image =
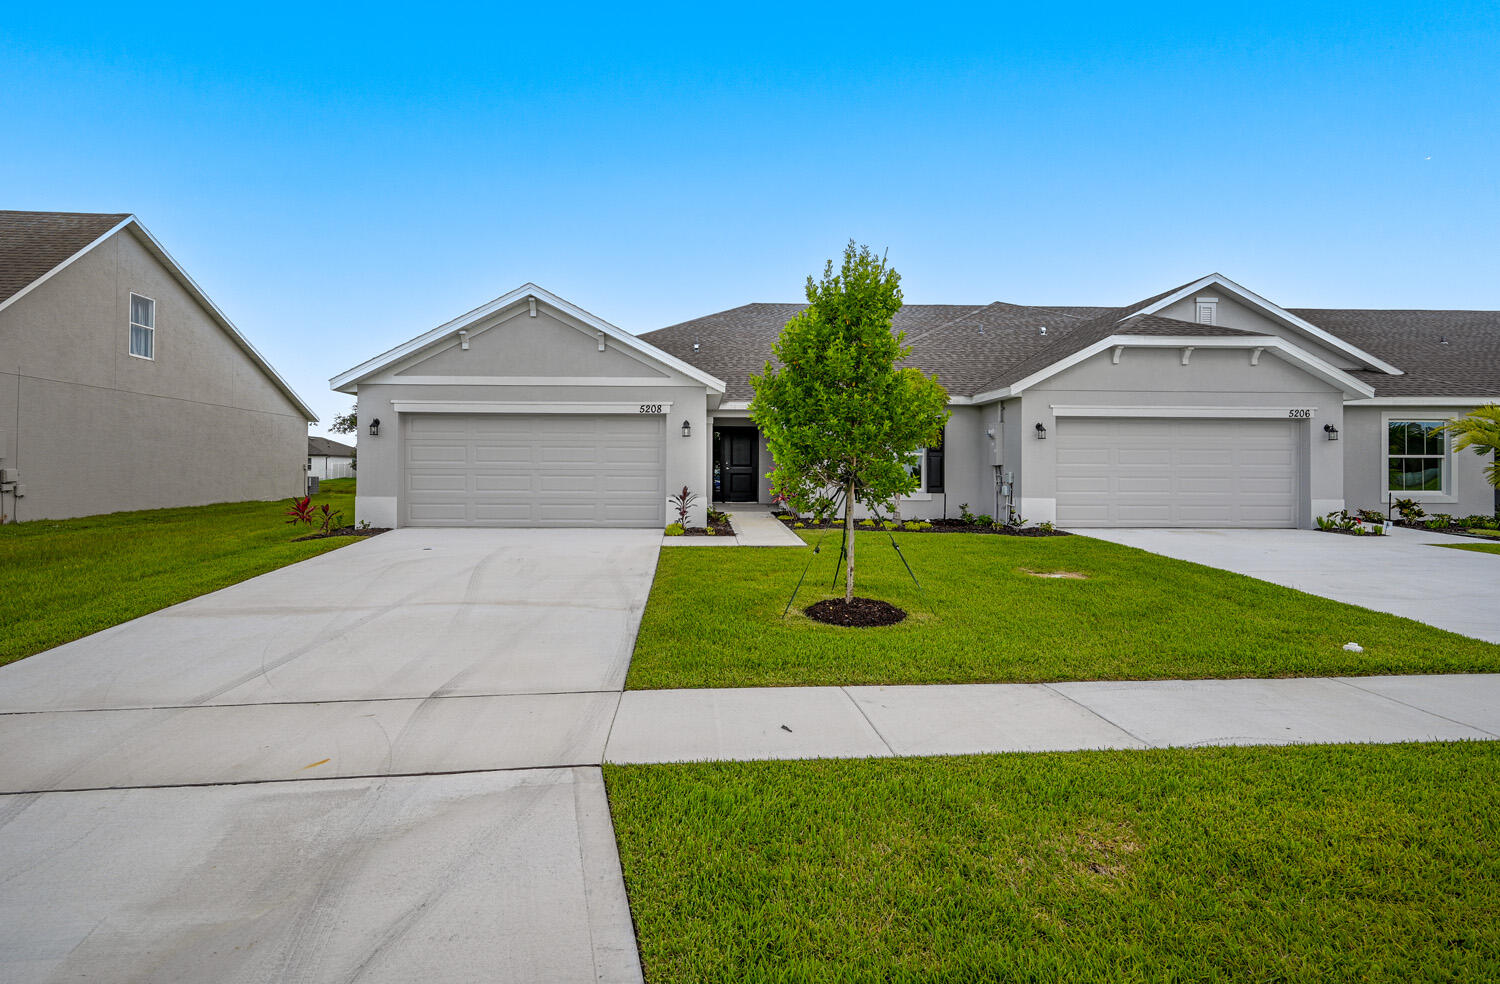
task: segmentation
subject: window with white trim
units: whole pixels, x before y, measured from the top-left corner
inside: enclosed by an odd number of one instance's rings
[[[1396,493],[1426,492],[1441,493],[1446,491],[1448,484],[1449,461],[1446,432],[1442,430],[1445,420],[1392,420],[1387,422],[1388,434],[1387,469],[1389,491]]]
[[[131,292],[129,299],[130,304],[129,317],[129,351],[130,355],[146,359],[154,359],[154,300]]]
[[[906,465],[908,473],[919,480],[919,484],[916,493],[940,493],[944,491],[944,440],[940,434],[939,440],[931,446],[918,449]]]

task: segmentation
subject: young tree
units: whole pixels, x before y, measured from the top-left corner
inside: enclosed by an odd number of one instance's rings
[[[334,433],[343,434],[353,433],[358,426],[357,417],[357,401],[347,413],[334,416],[329,425],[329,430]]]
[[[763,374],[751,378],[756,393],[749,412],[765,436],[775,465],[771,478],[774,493],[782,495],[800,510],[811,510],[815,499],[832,492],[843,505],[846,548],[845,604],[855,597],[855,504],[875,510],[886,506],[897,496],[915,491],[919,481],[908,469],[918,449],[938,438],[948,417],[946,390],[915,368],[896,369],[896,364],[910,353],[902,333],[892,333],[892,319],[902,302],[898,273],[867,247],[856,247],[851,239],[837,274],[830,259],[819,283],[807,277],[808,308],[788,322],[772,351],[781,368],[768,361]]]
[[[1444,429],[1458,438],[1453,445],[1454,450],[1470,448],[1479,456],[1492,455],[1492,461],[1484,470],[1491,485],[1500,488],[1500,462],[1493,460],[1495,456],[1500,455],[1500,405],[1491,404],[1478,407],[1464,417],[1449,421]]]

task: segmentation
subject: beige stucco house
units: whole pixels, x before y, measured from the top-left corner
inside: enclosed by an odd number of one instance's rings
[[[1454,451],[1440,424],[1481,404],[1500,401],[1500,312],[1285,309],[1216,273],[1127,306],[906,305],[895,318],[913,350],[910,362],[937,375],[950,394],[950,419],[941,444],[917,456],[920,490],[899,503],[903,517],[956,517],[961,509],[1069,526],[1310,527],[1317,516],[1342,508],[1384,509],[1393,498],[1414,497],[1431,513],[1492,513],[1496,503],[1478,456]],[[662,525],[670,516],[666,497],[685,485],[708,501],[769,502],[770,455],[749,414],[750,376],[764,367],[777,334],[802,304],[751,304],[634,337],[530,283],[336,377],[333,388],[359,397],[360,517],[379,525]]]
[[[317,417],[132,214],[0,211],[0,512],[7,522],[297,495],[305,480],[307,425]]]

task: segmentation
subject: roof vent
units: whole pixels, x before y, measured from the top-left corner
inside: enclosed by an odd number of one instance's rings
[[[1039,333],[1042,337],[1047,335],[1047,328],[1044,324],[1043,326],[1039,326]]]
[[[1445,336],[1441,336],[1439,344],[1448,345],[1449,343]]]
[[[700,344],[697,340],[692,343],[692,351],[697,354],[700,350]]]

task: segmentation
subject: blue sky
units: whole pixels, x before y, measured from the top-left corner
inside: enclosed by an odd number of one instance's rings
[[[0,17],[0,107],[8,134],[0,161],[0,208],[135,212],[325,419],[349,402],[327,389],[327,377],[531,279],[630,331],[643,331],[751,301],[800,300],[802,281],[851,238],[888,251],[910,302],[1123,304],[1216,269],[1286,306],[1500,307],[1500,4],[1415,3],[1224,6],[920,7],[761,5],[718,13],[709,6],[331,8],[134,5],[20,5]]]

